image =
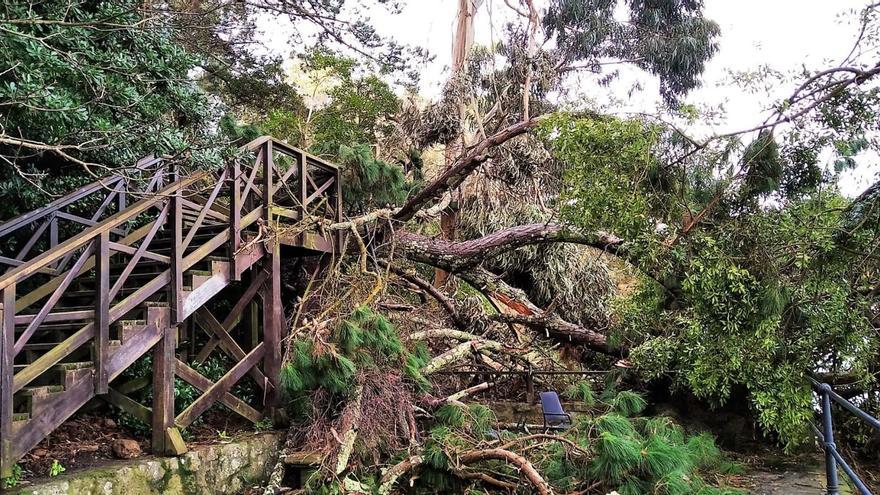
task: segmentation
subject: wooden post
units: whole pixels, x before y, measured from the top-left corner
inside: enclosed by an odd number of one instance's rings
[[[308,182],[307,175],[308,174],[307,159],[304,152],[300,152],[299,157],[299,186],[298,190],[299,196],[298,200],[300,204],[301,212],[301,219],[305,218],[307,213],[306,204],[306,200],[308,196],[307,191],[307,186]]]
[[[239,161],[234,159],[230,165],[231,169],[228,175],[228,179],[230,187],[230,208],[229,215],[230,237],[229,246],[230,250],[229,254],[230,262],[230,280],[240,281],[240,271],[236,258],[236,254],[240,248],[241,244],[240,226],[241,222],[241,181],[240,177],[241,171]]]
[[[527,397],[526,399],[528,404],[534,404],[535,400],[534,393],[534,383],[531,365],[529,365],[528,370],[526,376]]]
[[[335,177],[335,187],[336,185],[335,204],[336,222],[343,222],[343,209],[341,175],[341,170],[336,168]],[[343,244],[343,230],[336,230],[336,244],[335,251],[341,252]]]
[[[250,345],[249,350],[254,349],[260,343],[259,314],[259,297],[255,295],[249,304],[246,315],[246,327],[249,331],[250,339]]]
[[[16,287],[13,283],[2,290],[2,308],[0,308],[0,477],[8,477],[12,475],[12,469],[15,462],[13,455],[12,423],[13,419],[13,398],[12,387],[13,379],[14,325]]]
[[[265,245],[266,253],[262,266],[269,274],[264,290],[263,305],[263,338],[266,348],[263,364],[264,368],[264,373],[272,385],[272,392],[267,398],[267,410],[272,418],[278,403],[278,390],[281,360],[281,350],[280,345],[282,320],[283,314],[280,290],[281,286],[280,275],[280,244],[277,239],[272,239]],[[263,166],[263,219],[267,227],[271,230],[272,220],[273,188],[273,173],[272,144],[270,140],[266,145]],[[302,175],[301,180],[306,181]]]
[[[157,455],[174,454],[173,447],[168,440],[168,430],[174,427],[174,387],[175,365],[175,328],[166,321],[160,320],[162,336],[159,342],[155,345],[153,355],[153,386],[152,423],[152,452]]]
[[[50,245],[50,249],[54,249],[58,244],[59,238],[58,223],[58,219],[53,212],[51,222],[49,227],[50,233],[49,232]],[[57,263],[54,265],[57,266]]]
[[[266,347],[263,369],[265,375],[272,385],[272,390],[267,399],[267,411],[269,416],[273,417],[274,408],[278,406],[278,394],[281,360],[281,331],[283,315],[280,288],[280,245],[277,241],[265,248],[272,251],[267,253],[263,267],[271,273],[266,282],[263,300],[263,341]]]
[[[183,282],[182,261],[183,252],[181,253],[183,224],[182,203],[182,189],[177,189],[170,197],[171,204],[168,217],[169,227],[172,237],[170,256],[171,281],[169,285],[169,302],[171,310],[171,325],[175,326],[180,323],[183,312],[183,301],[182,286]],[[173,173],[172,180],[177,181],[178,174],[175,166]]]
[[[94,242],[98,242],[95,252],[95,270],[97,281],[96,293],[94,350],[95,382],[95,393],[100,395],[108,393],[108,381],[109,375],[107,369],[109,362],[108,350],[109,342],[109,317],[110,297],[109,268],[110,264],[109,231],[103,231]]]

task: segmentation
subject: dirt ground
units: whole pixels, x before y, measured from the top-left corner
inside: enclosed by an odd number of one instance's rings
[[[119,439],[136,440],[142,452],[137,457],[150,455],[150,439],[129,430],[117,424],[108,413],[93,412],[75,415],[63,424],[19,461],[24,480],[48,476],[55,460],[68,472],[106,464],[110,460],[120,459],[113,451],[112,444]],[[254,430],[253,425],[236,415],[221,410],[211,409],[202,416],[203,420],[186,431],[186,440],[189,445],[216,443],[238,434]]]

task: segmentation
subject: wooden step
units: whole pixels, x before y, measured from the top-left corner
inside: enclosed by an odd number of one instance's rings
[[[71,390],[80,380],[87,379],[93,379],[94,375],[94,363],[90,361],[80,362],[66,363],[57,365],[60,370],[62,382],[65,390]],[[110,348],[111,352],[120,346],[120,341],[111,341]],[[113,342],[116,342],[115,347]]]
[[[119,320],[112,325],[113,330],[114,328],[119,341],[124,344],[135,335],[141,332],[145,328],[147,324],[145,320]]]
[[[46,386],[42,386],[26,387],[19,391],[20,396],[25,397],[26,403],[26,411],[30,412],[31,417],[38,417],[43,414],[51,411],[51,403],[55,398],[64,393],[65,389],[64,385],[50,385]]]

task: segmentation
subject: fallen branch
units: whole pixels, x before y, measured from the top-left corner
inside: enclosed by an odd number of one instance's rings
[[[423,207],[459,185],[481,164],[490,158],[489,150],[517,136],[524,134],[533,128],[541,121],[541,117],[535,117],[528,120],[511,125],[480,141],[467,149],[465,153],[452,163],[446,170],[407,201],[405,205],[392,216],[395,221],[406,222],[413,218]]]
[[[467,328],[467,324],[461,317],[452,299],[446,296],[429,282],[416,275],[415,271],[401,268],[382,260],[379,261],[380,266],[387,268],[394,274],[411,283],[427,294],[434,298],[449,315],[456,327],[463,329]]]
[[[380,486],[377,491],[381,495],[386,495],[391,491],[399,478],[403,475],[424,463],[422,455],[414,455],[387,469],[380,480]]]
[[[435,357],[420,370],[422,374],[427,375],[431,374],[447,366],[460,360],[469,355],[486,350],[500,351],[504,348],[503,344],[493,341],[489,341],[480,339],[464,342]]]
[[[491,449],[473,450],[462,453],[458,457],[459,462],[463,464],[471,464],[487,460],[502,460],[515,465],[526,478],[534,487],[537,493],[544,495],[551,495],[554,493],[551,487],[543,478],[534,467],[529,460],[520,455],[510,451],[499,448],[493,448]]]
[[[342,428],[343,432],[341,445],[340,445],[335,466],[334,472],[337,476],[344,472],[348,466],[350,457],[354,449],[354,445],[358,430],[361,414],[361,405],[363,394],[363,384],[358,384],[355,393],[354,399],[347,404],[342,414]]]

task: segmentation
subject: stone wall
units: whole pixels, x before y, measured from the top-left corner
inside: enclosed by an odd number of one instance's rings
[[[187,454],[177,458],[164,458],[148,457],[131,461],[115,462],[103,467],[88,469],[45,480],[40,480],[7,493],[18,495],[150,495],[154,494],[187,495],[240,494],[246,488],[266,480],[277,456],[282,435],[272,432],[242,436],[229,443],[193,447]]]

